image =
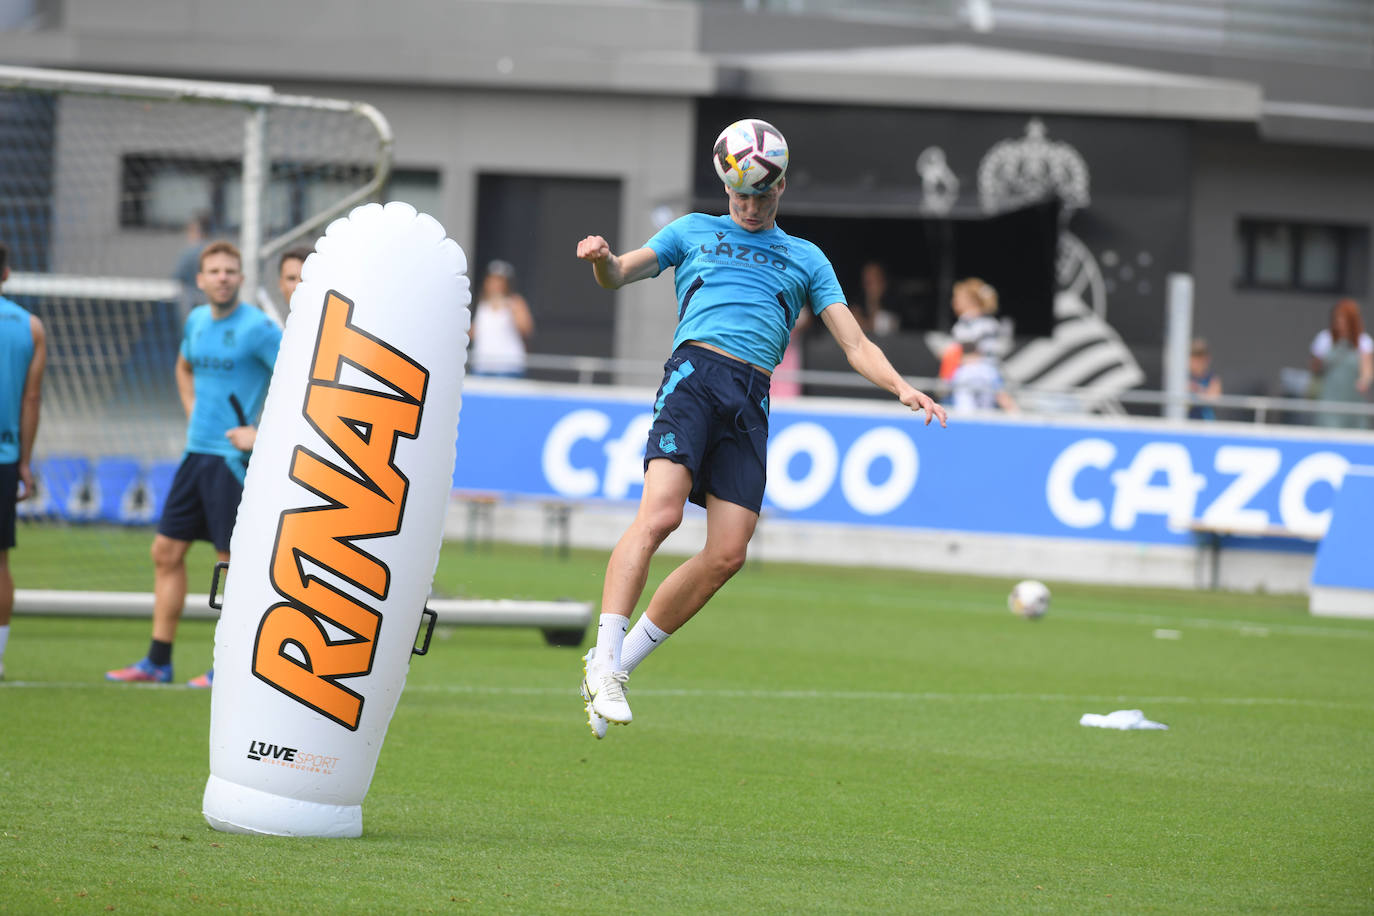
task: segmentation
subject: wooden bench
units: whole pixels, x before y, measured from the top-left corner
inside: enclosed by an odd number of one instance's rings
[[[1200,548],[1196,568],[1197,587],[1203,587],[1203,569],[1205,560],[1211,560],[1206,564],[1210,572],[1207,587],[1214,590],[1219,587],[1220,571],[1220,557],[1224,540],[1228,538],[1281,538],[1317,542],[1323,538],[1321,534],[1309,531],[1303,531],[1278,525],[1254,526],[1223,525],[1195,519],[1186,527],[1196,536]]]

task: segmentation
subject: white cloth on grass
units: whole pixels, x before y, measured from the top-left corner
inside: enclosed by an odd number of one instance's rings
[[[1080,719],[1080,725],[1084,726],[1123,730],[1167,730],[1169,726],[1145,718],[1142,710],[1118,710],[1105,715],[1089,713],[1083,715]]]

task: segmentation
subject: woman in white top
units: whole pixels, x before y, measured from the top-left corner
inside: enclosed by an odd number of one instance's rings
[[[1343,299],[1332,310],[1330,328],[1319,331],[1311,345],[1311,366],[1316,382],[1316,397],[1323,402],[1365,403],[1374,379],[1374,340],[1364,330],[1358,304],[1352,299]],[[1368,429],[1368,417],[1341,413],[1319,412],[1313,421],[1320,426]]]
[[[487,266],[470,330],[471,343],[470,370],[475,375],[522,377],[526,367],[526,342],[534,331],[534,322],[526,300],[513,290],[514,269],[507,261],[493,260]]]

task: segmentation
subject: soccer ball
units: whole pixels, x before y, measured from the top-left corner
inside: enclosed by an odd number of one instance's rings
[[[1047,612],[1050,600],[1050,591],[1044,583],[1036,580],[1025,580],[1015,584],[1008,597],[1008,607],[1015,614],[1024,618],[1033,620],[1041,617]]]
[[[758,119],[744,119],[731,124],[720,133],[713,148],[712,161],[717,174],[728,189],[744,194],[756,194],[769,190],[783,178],[789,162],[788,144],[780,131],[769,123]]]

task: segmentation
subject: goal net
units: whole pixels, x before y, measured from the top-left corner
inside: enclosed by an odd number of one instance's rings
[[[198,246],[220,237],[237,243],[244,254],[244,296],[280,320],[285,313],[275,282],[281,252],[313,241],[330,219],[378,195],[390,172],[391,134],[381,114],[363,103],[280,95],[269,87],[0,67],[0,239],[9,247],[11,276],[0,291],[41,318],[47,330],[48,356],[40,429],[34,458],[39,490],[20,507],[19,549],[10,556],[19,588],[147,592],[152,590],[148,543],[185,441],[186,421],[172,375],[184,316],[200,299],[193,285]],[[193,592],[208,587],[208,569],[191,571]],[[191,237],[192,225],[203,227],[203,240]]]

